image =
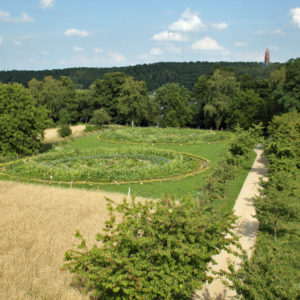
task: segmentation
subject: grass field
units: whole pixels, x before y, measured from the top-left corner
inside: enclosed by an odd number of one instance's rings
[[[130,188],[132,194],[149,198],[157,198],[166,193],[179,198],[185,195],[197,196],[197,191],[210,171],[209,167],[203,172],[187,178],[149,183],[122,184],[82,185],[73,184],[71,190],[69,183],[56,188],[54,183],[50,184],[28,184],[8,181],[7,176],[0,176],[5,181],[0,181],[0,280],[0,299],[89,299],[88,297],[81,295],[77,289],[72,287],[72,277],[61,270],[64,252],[71,248],[74,241],[73,235],[77,229],[85,236],[90,244],[94,241],[95,234],[100,231],[107,216],[107,212],[104,197],[109,197],[118,202],[121,201]],[[163,153],[167,151],[182,152],[206,159],[211,168],[221,160],[228,148],[228,142],[209,143],[183,144],[154,144],[144,145],[149,151]],[[94,133],[75,139],[70,139],[66,142],[52,144],[53,148],[46,154],[73,151],[89,151],[100,148],[109,151],[117,147],[129,153],[136,145],[118,143],[98,138],[99,133]],[[225,199],[215,205],[231,209],[252,164],[254,153],[238,173],[235,180],[228,182]],[[120,192],[124,194],[116,194],[111,192]]]

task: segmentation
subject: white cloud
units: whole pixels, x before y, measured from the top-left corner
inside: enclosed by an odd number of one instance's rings
[[[228,24],[224,22],[220,22],[222,23],[215,23],[211,25],[214,29],[221,30],[227,29],[228,28]]]
[[[50,7],[54,6],[55,2],[55,0],[40,0],[41,7],[44,9],[46,9]]]
[[[75,29],[73,28],[71,29],[69,29],[65,30],[64,35],[69,36],[76,36],[85,37],[89,35],[89,33],[87,31]]]
[[[121,54],[117,52],[111,52],[110,51],[109,56],[113,61],[115,63],[121,63],[126,61],[125,55],[124,57],[122,54]]]
[[[84,51],[84,48],[78,46],[74,46],[73,49],[73,51],[78,52]]]
[[[94,51],[97,55],[98,54],[103,53],[103,49],[99,48],[95,48]]]
[[[0,46],[2,44],[3,40],[3,39],[0,35]]]
[[[46,50],[44,50],[40,53],[43,55],[48,55],[50,53]]]
[[[1,19],[5,18],[9,18],[10,17],[10,13],[5,11],[0,10],[0,17]]]
[[[32,18],[27,14],[24,12],[22,12],[20,17],[19,18],[13,17],[11,17],[10,13],[5,11],[0,10],[0,18],[2,22],[7,23],[30,23],[34,22],[33,18]]]
[[[13,44],[17,46],[21,46],[19,45],[23,44],[19,41],[15,40],[14,42],[13,40]]]
[[[182,42],[187,40],[187,38],[180,33],[176,32],[163,31],[163,32],[158,33],[153,36],[153,40],[160,41],[169,41],[178,42]]]
[[[282,35],[286,35],[286,33],[280,29],[276,29],[270,32],[272,34]]]
[[[248,46],[248,43],[246,42],[237,42],[236,41],[235,46],[240,47],[244,47]]]
[[[181,53],[181,49],[173,44],[171,43],[167,43],[166,46],[166,51],[167,51],[174,54],[179,54]]]
[[[192,44],[192,49],[197,50],[225,50],[225,48],[219,45],[218,42],[209,37],[206,37],[200,40],[199,40]]]
[[[163,53],[163,51],[159,48],[153,48],[150,50],[150,54],[156,56],[164,54]]]
[[[254,33],[254,34],[259,35],[282,35],[282,36],[286,35],[286,33],[280,29],[276,29],[274,30],[259,30],[255,32]]]
[[[292,8],[290,11],[293,21],[300,29],[300,7],[295,7],[297,8]]]
[[[203,24],[203,23],[199,17],[199,13],[195,12],[191,12],[189,8],[187,8],[184,12],[179,20],[173,23],[169,26],[169,29],[173,31],[193,32],[197,31],[206,30],[207,26]]]

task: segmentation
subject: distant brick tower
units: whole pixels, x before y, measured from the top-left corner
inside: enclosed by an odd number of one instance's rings
[[[264,61],[265,65],[268,65],[270,62],[270,52],[268,48],[267,48],[265,52],[265,56]]]

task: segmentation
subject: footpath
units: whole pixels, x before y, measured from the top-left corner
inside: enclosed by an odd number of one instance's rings
[[[259,177],[266,179],[267,174],[266,161],[262,151],[259,147],[255,149],[257,156],[249,173],[244,183],[240,193],[236,201],[233,209],[235,214],[238,218],[236,227],[234,231],[240,238],[240,243],[242,247],[247,253],[250,258],[254,248],[259,222],[254,216],[255,212],[254,204],[253,200],[254,196],[258,194],[259,186]],[[193,299],[198,300],[220,300],[235,299],[236,293],[225,286],[219,278],[215,278],[210,284],[206,282],[201,291],[196,289]],[[233,262],[237,269],[241,262],[239,258],[223,250],[212,258],[216,261],[215,265],[209,264],[213,271],[228,270],[227,265],[227,261],[229,260]],[[209,275],[217,277],[210,272]]]

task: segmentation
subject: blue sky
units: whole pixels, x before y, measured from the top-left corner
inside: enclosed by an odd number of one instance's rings
[[[123,66],[164,61],[262,61],[266,47],[270,49],[272,61],[284,62],[291,58],[300,57],[300,0],[164,0],[29,0],[0,0],[0,70],[24,69],[29,70],[75,67],[102,67]]]

